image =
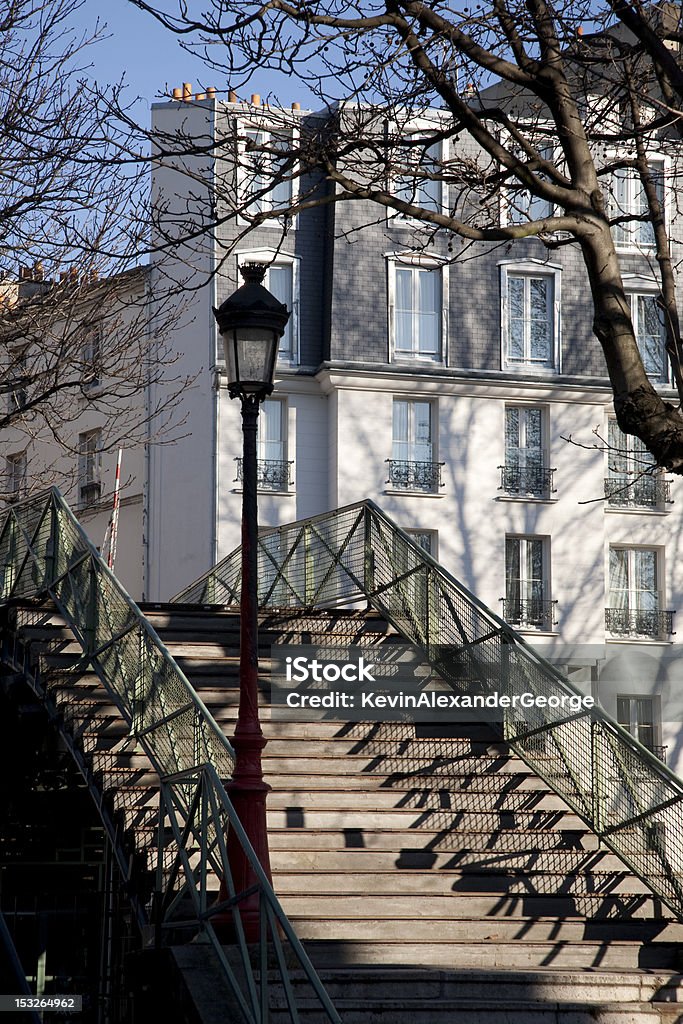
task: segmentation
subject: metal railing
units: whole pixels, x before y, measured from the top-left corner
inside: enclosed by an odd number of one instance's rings
[[[556,490],[553,486],[553,475],[556,469],[537,466],[520,466],[507,464],[498,467],[501,472],[501,481],[500,488],[507,494],[515,496],[547,497]]]
[[[293,461],[257,459],[257,486],[262,489],[267,490],[285,491],[292,483],[291,468]],[[234,460],[236,464],[236,473],[235,482],[243,482],[243,459],[239,457]]]
[[[527,599],[519,598],[501,598],[502,614],[506,622],[518,628],[532,628],[538,630],[551,631],[556,623],[556,611],[557,601],[534,598]]]
[[[441,469],[444,464],[443,462],[422,462],[387,459],[388,471],[387,483],[398,489],[404,489],[424,491],[434,491],[443,486],[441,478]]]
[[[48,596],[69,625],[83,652],[78,668],[94,670],[161,779],[155,889],[151,907],[143,909],[137,920],[142,929],[149,925],[157,940],[184,927],[202,931],[208,937],[232,990],[238,1010],[247,1024],[267,1024],[271,967],[268,951],[274,951],[276,984],[280,985],[293,1022],[298,1020],[295,995],[288,976],[293,964],[305,975],[313,991],[327,1021],[341,1023],[299,941],[294,934],[238,820],[222,781],[231,776],[234,760],[230,744],[154,630],[93,547],[57,489],[10,507],[0,519],[0,604]],[[257,877],[261,924],[257,961],[246,943],[240,913],[240,901],[253,893],[236,893],[228,858],[226,835],[233,830]],[[235,939],[233,963],[226,955],[211,920],[214,914],[231,912]],[[100,810],[125,879],[132,876],[109,816]],[[214,876],[224,880],[229,900],[209,906],[209,881]],[[84,756],[71,746],[80,769],[87,774]]]
[[[604,479],[604,494],[610,507],[638,507],[660,509],[663,505],[672,503],[671,492],[671,481],[666,479],[660,473],[641,473],[625,473],[615,474]]]
[[[370,500],[292,524],[262,531],[259,538],[259,598],[262,607],[284,606],[306,609],[368,601],[412,643],[418,646],[446,682],[459,691],[471,681],[479,687],[499,690],[513,698],[529,693],[546,698],[545,705],[522,710],[514,706],[501,710],[500,728],[512,748],[681,919],[683,915],[683,782],[638,741],[599,708],[572,712],[568,701],[582,693],[400,529]],[[202,603],[234,604],[239,596],[240,556],[239,549],[174,599]],[[652,837],[666,835],[666,843]]]
[[[674,634],[673,625],[673,616],[676,612],[671,610],[625,608],[605,608],[605,622],[606,630],[614,636],[638,638],[636,637],[660,638]]]

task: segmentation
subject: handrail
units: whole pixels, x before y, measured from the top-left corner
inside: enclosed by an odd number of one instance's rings
[[[512,696],[528,692],[548,698],[582,695],[580,690],[567,680],[525,640],[442,567],[369,499],[328,513],[262,531],[259,536],[259,600],[262,607],[297,607],[303,609],[348,604],[364,599],[385,616],[409,642],[416,645],[453,689],[463,689],[464,677]],[[599,707],[571,714],[559,707],[534,707],[521,713],[505,708],[501,728],[511,747],[678,916],[683,919],[683,781]],[[172,600],[210,604],[234,604],[238,599],[240,583],[239,548]]]
[[[291,1020],[300,1020],[289,975],[293,962],[301,969],[327,1021],[342,1024],[305,952],[290,925],[242,827],[223,784],[230,776],[234,762],[232,747],[148,621],[94,548],[57,488],[11,506],[0,520],[0,604],[48,595],[71,628],[84,653],[79,667],[92,666],[161,779],[157,825],[156,888],[150,914],[143,911],[143,927],[149,922],[157,940],[186,926],[203,931],[212,945],[240,1015],[247,1024],[267,1024],[269,1017],[269,950],[273,949]],[[261,923],[258,955],[255,960],[246,942],[239,903],[253,891],[236,892],[225,837],[232,830],[251,865],[256,881]],[[231,913],[237,971],[232,968],[211,920],[213,915]],[[208,879],[213,875],[222,879],[230,896],[229,906],[209,902]],[[178,921],[189,905],[193,912],[189,921]]]

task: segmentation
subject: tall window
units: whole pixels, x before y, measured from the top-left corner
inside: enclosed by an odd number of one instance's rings
[[[27,347],[11,351],[8,372],[8,378],[10,385],[10,389],[8,393],[8,412],[11,414],[24,408],[27,403],[27,389],[28,375],[27,371],[28,357]]]
[[[286,362],[297,362],[297,355],[295,342],[294,277],[293,263],[282,263],[270,265],[266,276],[265,285],[279,301],[286,304],[290,314],[284,333],[280,341],[278,352],[278,358]]]
[[[102,431],[98,429],[79,434],[79,495],[81,507],[86,507],[97,503],[101,495],[101,465]]]
[[[624,728],[650,751],[656,751],[659,755],[661,748],[655,748],[657,726],[654,703],[654,698],[650,696],[617,696],[617,721]]]
[[[506,276],[506,360],[509,365],[540,367],[553,367],[555,360],[554,293],[554,278],[549,275],[539,275],[509,271]]]
[[[246,212],[252,215],[290,205],[293,195],[291,171],[285,167],[286,154],[291,151],[293,138],[291,131],[276,132],[249,128],[244,131],[245,149],[243,160],[244,167],[242,181],[243,201],[247,201]],[[265,147],[269,152],[260,151],[258,147]],[[279,180],[272,182],[279,175]]]
[[[548,630],[552,629],[554,617],[553,608],[549,593],[547,566],[547,538],[524,536],[508,537],[506,539],[505,557],[506,593],[504,601],[504,618],[511,624],[521,627]]]
[[[406,138],[405,145],[397,150],[396,161],[406,171],[397,174],[393,190],[396,198],[429,211],[438,212],[442,210],[442,191],[441,168],[442,142],[427,143],[424,136],[413,135]]]
[[[548,497],[552,483],[552,472],[545,464],[544,425],[544,410],[538,407],[508,406],[505,411],[505,463],[502,469],[502,489],[508,494],[513,495],[537,497]]]
[[[287,459],[286,426],[287,408],[285,402],[275,399],[263,401],[258,418],[257,453],[257,484],[262,490],[286,491],[291,483],[290,476],[291,463]],[[237,458],[238,470],[237,480],[242,480],[243,462]]]
[[[90,325],[84,329],[82,350],[83,366],[83,385],[86,390],[97,387],[101,382],[102,350],[102,329],[100,324]]]
[[[663,610],[659,582],[660,573],[659,554],[655,548],[618,547],[610,547],[609,558],[609,604],[606,614],[607,629],[614,635],[656,637],[672,632],[671,612]]]
[[[613,235],[616,245],[644,248],[652,248],[655,243],[654,228],[649,220],[627,218],[641,218],[649,216],[649,209],[644,188],[640,176],[635,168],[621,168],[612,172],[610,183],[609,213],[611,218],[626,218],[622,223],[613,225]],[[652,161],[649,166],[660,203],[664,203],[664,167],[662,161]]]
[[[440,360],[442,355],[442,269],[396,264],[394,268],[394,349],[397,356],[426,358],[432,360]]]
[[[440,464],[435,461],[434,428],[433,429],[434,409],[433,403],[416,400],[395,399],[393,405],[392,448],[392,457],[389,461],[389,478],[387,482],[398,488],[430,492],[434,491],[440,484]]]
[[[659,381],[668,381],[669,377],[667,358],[665,348],[665,336],[662,313],[657,302],[657,295],[650,293],[629,294],[632,319],[638,347],[647,375]]]
[[[553,205],[549,201],[538,197],[520,186],[515,188],[509,185],[507,191],[507,216],[509,223],[514,224],[543,219],[553,215]],[[541,158],[552,163],[554,162],[554,147],[548,144],[536,146],[538,153]],[[514,154],[526,161],[526,155],[517,150]],[[537,176],[544,177],[537,170]]]
[[[6,462],[7,496],[10,501],[16,501],[25,496],[26,492],[27,463],[26,452],[22,451],[11,455],[7,457]]]
[[[632,435],[626,435],[620,430],[616,419],[610,418],[608,425],[608,473],[605,483],[605,496],[610,507],[624,507],[661,508],[663,504],[669,501],[670,485],[660,472],[655,471],[656,462],[640,439]]]

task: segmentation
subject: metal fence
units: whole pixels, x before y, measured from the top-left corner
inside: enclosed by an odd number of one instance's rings
[[[465,690],[471,683],[515,697],[527,693],[546,698],[546,707],[501,710],[500,728],[513,749],[681,919],[683,915],[683,782],[624,729],[600,709],[573,712],[566,710],[581,694],[500,618],[488,609],[371,502],[367,501],[262,533],[259,538],[259,598],[261,607],[311,608],[350,604],[364,599],[384,615],[410,643],[416,644],[453,689]],[[240,581],[240,551],[236,551],[173,600],[186,602],[232,604],[238,600]]]
[[[232,774],[234,759],[230,744],[150,624],[93,547],[56,487],[49,492],[11,506],[0,518],[0,604],[48,596],[69,625],[82,650],[81,669],[91,668],[98,676],[160,778],[156,883],[146,922],[158,940],[187,926],[206,934],[229,982],[238,1012],[248,1024],[265,1024],[269,1019],[269,1000],[275,984],[295,1023],[299,1018],[290,971],[302,972],[307,981],[297,999],[310,998],[311,990],[326,1020],[342,1024],[291,927],[245,834],[222,782]],[[236,893],[228,857],[226,835],[232,830],[251,864],[258,892],[261,922],[259,950],[247,947],[239,903],[253,892]],[[233,955],[228,958],[211,920],[216,913],[232,915]],[[212,875],[222,879],[229,899],[211,906],[209,883]],[[120,840],[102,817],[114,845]]]

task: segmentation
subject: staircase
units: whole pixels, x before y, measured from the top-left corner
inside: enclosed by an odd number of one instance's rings
[[[264,709],[265,775],[271,786],[268,815],[274,887],[345,1024],[549,1024],[553,1022],[627,1024],[682,1021],[677,1008],[683,927],[563,801],[488,726],[459,724],[441,728],[394,723],[274,722]],[[14,628],[67,731],[81,752],[92,783],[122,830],[122,842],[134,859],[139,891],[150,895],[157,840],[158,777],[98,677],[78,663],[82,651],[68,628],[49,606],[14,607]],[[232,611],[175,605],[146,605],[143,612],[218,723],[230,735],[237,711],[238,617]],[[394,630],[376,613],[353,611],[303,613],[276,610],[261,616],[261,686],[267,690],[270,645],[284,643],[369,646],[394,642]],[[205,948],[188,946],[177,954],[188,977],[206,957]],[[315,1024],[323,1018],[303,998],[302,1023]],[[291,1020],[284,1009],[273,1016],[274,1024]]]

